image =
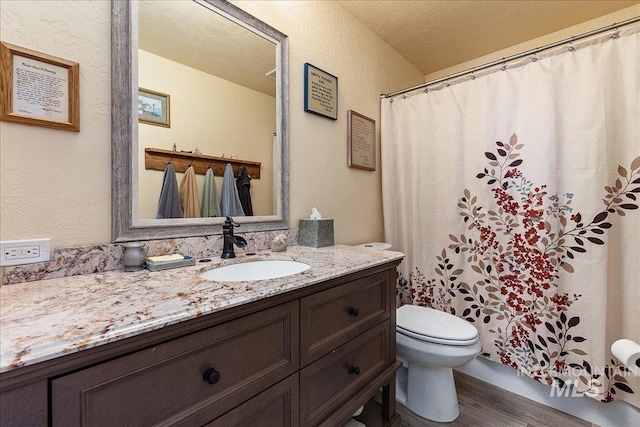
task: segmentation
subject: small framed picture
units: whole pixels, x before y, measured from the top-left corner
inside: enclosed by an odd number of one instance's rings
[[[144,123],[154,125],[166,127],[170,128],[170,95],[147,89],[139,88],[138,97],[138,118],[140,123]]]
[[[376,144],[375,121],[374,120],[349,109],[348,114],[348,166],[367,170],[371,171],[375,171],[376,163]]]
[[[304,111],[319,115],[333,120],[337,120],[338,82],[338,78],[308,63],[304,64]]]

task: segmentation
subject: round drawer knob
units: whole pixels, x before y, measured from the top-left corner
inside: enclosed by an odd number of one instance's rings
[[[213,384],[217,383],[220,378],[220,373],[218,372],[213,368],[208,368],[203,374],[203,379],[210,384]]]
[[[356,376],[360,374],[360,369],[359,367],[350,365],[348,368],[348,373],[356,375]]]
[[[349,307],[348,312],[348,314],[353,316],[356,317],[359,315],[359,311],[358,309],[353,307]]]

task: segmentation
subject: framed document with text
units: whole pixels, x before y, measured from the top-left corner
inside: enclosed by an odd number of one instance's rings
[[[376,143],[375,122],[376,121],[349,109],[348,114],[348,167],[360,168],[371,171],[375,171],[376,163]]]
[[[304,111],[326,117],[333,120],[337,120],[338,94],[338,78],[308,63],[305,63],[304,70]]]
[[[80,64],[0,41],[0,74],[2,82],[2,95],[0,101],[0,120],[77,132],[80,130],[79,97],[79,65]]]

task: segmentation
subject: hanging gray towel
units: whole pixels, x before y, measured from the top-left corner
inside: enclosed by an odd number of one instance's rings
[[[215,182],[214,175],[212,168],[208,168],[205,174],[203,189],[203,194],[201,212],[201,217],[217,217],[221,216],[219,202],[218,204],[217,190]]]
[[[221,216],[243,216],[245,215],[240,201],[235,183],[235,181],[231,164],[227,164],[225,170],[223,177],[223,181],[221,193],[221,200],[220,204]]]
[[[250,185],[251,178],[248,174],[247,168],[243,167],[240,172],[236,180],[236,184],[239,197],[243,210],[246,216],[253,216],[252,203],[251,201],[250,190],[251,183]]]
[[[162,188],[158,204],[157,219],[170,218],[178,218],[182,217],[182,209],[177,180],[174,167],[170,162],[165,168]]]

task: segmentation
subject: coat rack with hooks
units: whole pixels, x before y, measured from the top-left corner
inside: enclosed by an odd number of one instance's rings
[[[205,174],[210,166],[216,176],[223,176],[226,165],[231,164],[233,168],[234,176],[238,176],[239,172],[242,167],[246,167],[249,175],[252,179],[260,179],[261,162],[243,160],[219,157],[153,148],[145,148],[145,169],[164,171],[167,164],[171,162],[174,167],[176,172],[185,172],[189,165],[193,166],[196,174]]]

